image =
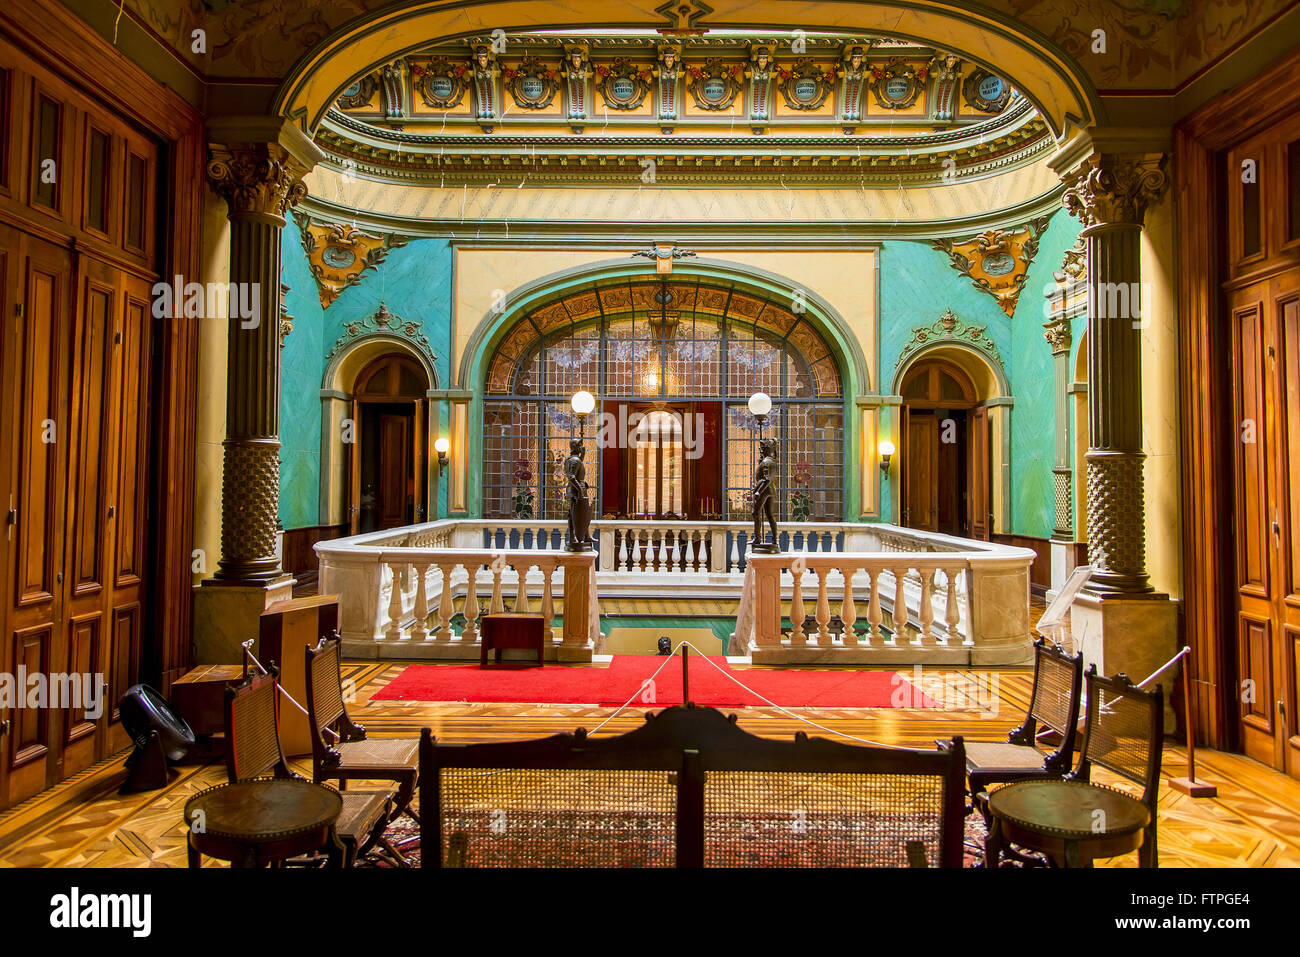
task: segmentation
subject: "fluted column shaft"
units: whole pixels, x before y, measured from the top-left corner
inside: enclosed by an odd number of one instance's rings
[[[1142,223],[1147,207],[1158,199],[1167,185],[1164,157],[1157,154],[1123,155],[1094,154],[1063,177],[1068,186],[1063,203],[1085,223],[1080,235],[1086,240],[1088,287],[1089,449],[1086,455],[1088,499],[1087,512],[1089,560],[1094,570],[1087,589],[1099,595],[1144,594],[1153,591],[1146,571],[1142,426],[1141,332],[1143,315],[1140,252]]]
[[[287,209],[307,193],[301,181],[308,168],[279,143],[252,142],[213,146],[207,174],[214,188],[226,198],[231,222],[230,259],[231,311],[228,328],[226,432],[223,467],[221,553],[216,577],[225,581],[266,582],[282,575],[275,548],[278,513],[280,361],[279,341],[281,234]]]

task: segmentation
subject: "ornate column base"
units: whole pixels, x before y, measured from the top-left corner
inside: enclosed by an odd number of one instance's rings
[[[194,646],[194,664],[240,664],[242,660],[241,642],[259,636],[260,616],[271,603],[291,598],[296,579],[283,574],[278,580],[262,583],[229,582],[216,579],[205,580],[200,587],[194,589],[193,620]],[[256,642],[253,651],[261,658]]]
[[[276,550],[276,524],[278,507],[279,473],[279,439],[227,439],[224,444],[222,531],[222,553],[215,578],[225,581],[255,584],[272,581],[283,576]]]
[[[1095,662],[1099,674],[1108,675],[1124,672],[1133,682],[1140,682],[1171,658],[1177,652],[1177,603],[1164,594],[1102,596],[1080,592],[1071,607],[1071,629],[1074,651],[1083,653],[1085,667]],[[1165,731],[1169,733],[1175,730],[1175,716],[1170,701],[1176,670],[1171,670],[1155,681],[1164,687]]]
[[[1098,595],[1145,595],[1153,592],[1145,567],[1145,532],[1143,467],[1145,456],[1142,452],[1118,452],[1093,449],[1086,454],[1088,499],[1089,561],[1095,570],[1085,588],[1088,592]]]

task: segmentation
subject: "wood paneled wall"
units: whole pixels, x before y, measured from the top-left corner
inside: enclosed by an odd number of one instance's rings
[[[1186,638],[1192,650],[1191,685],[1199,740],[1223,749],[1240,746],[1239,666],[1236,615],[1237,558],[1234,548],[1234,451],[1240,435],[1232,404],[1232,326],[1221,289],[1227,275],[1227,238],[1232,228],[1223,184],[1227,150],[1300,109],[1300,53],[1298,49],[1274,63],[1252,80],[1222,94],[1183,120],[1174,130],[1174,194],[1178,227],[1178,283],[1182,505]]]
[[[0,553],[0,674],[86,674],[104,681],[102,715],[72,706],[0,708],[0,809],[74,773],[129,743],[115,711],[117,698],[139,679],[165,688],[188,665],[196,352],[194,320],[153,317],[152,286],[162,275],[196,278],[204,145],[197,113],[174,94],[158,86],[62,6],[9,0],[0,11],[0,450],[0,498],[6,534]]]

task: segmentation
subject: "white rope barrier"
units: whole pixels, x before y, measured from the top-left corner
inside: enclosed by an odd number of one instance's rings
[[[253,654],[251,650],[253,639],[249,639],[241,644],[249,659],[253,662],[264,676],[270,673]],[[277,679],[276,686],[280,693],[304,715],[310,719],[309,713],[297,700],[292,697]],[[323,731],[333,737],[336,742],[341,740],[341,735],[329,728],[324,728]]]
[[[675,647],[673,652],[648,680],[653,681],[666,665],[676,657],[683,646],[694,649],[699,657],[743,689],[758,698],[769,706],[797,720],[823,731],[874,746],[895,748],[897,745],[889,745],[826,727],[781,707],[747,686],[733,675],[712,662],[706,653],[702,652],[689,641],[683,640]],[[644,681],[640,689],[626,702],[588,734],[592,735],[628,707],[631,703],[645,688]]]

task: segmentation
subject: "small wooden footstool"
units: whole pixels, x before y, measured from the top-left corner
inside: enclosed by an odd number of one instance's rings
[[[545,637],[549,629],[543,615],[519,613],[487,614],[481,620],[481,667],[488,667],[488,650],[495,650],[495,665],[502,665],[501,653],[502,649],[525,649],[536,650],[538,667],[544,666],[545,646]]]

